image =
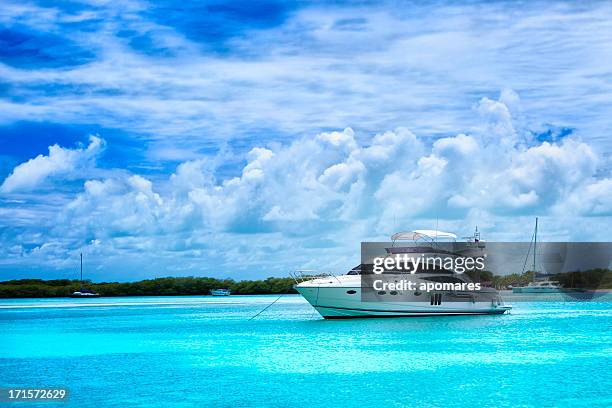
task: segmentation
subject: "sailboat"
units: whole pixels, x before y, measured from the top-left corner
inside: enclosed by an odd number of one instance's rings
[[[541,280],[536,280],[536,274],[537,276],[536,267],[537,241],[538,223],[538,219],[536,216],[533,244],[533,281],[525,286],[513,287],[512,289],[513,293],[528,293],[532,294],[537,293],[555,293],[562,292],[562,288],[558,281],[551,280],[548,278]],[[529,256],[529,251],[526,255]]]
[[[75,298],[88,298],[97,297],[101,296],[99,294],[84,288],[83,285],[83,257],[81,252],[80,257],[80,290],[78,291],[73,292],[70,296],[70,297]]]
[[[228,296],[231,294],[231,290],[227,289],[213,289],[209,291],[212,296]]]

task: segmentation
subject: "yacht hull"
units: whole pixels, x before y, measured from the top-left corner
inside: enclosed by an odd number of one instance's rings
[[[411,294],[400,301],[375,301],[365,302],[361,300],[360,288],[316,287],[301,287],[297,284],[296,289],[317,311],[323,317],[327,319],[378,317],[403,317],[471,315],[502,314],[512,308],[503,304],[497,295],[489,294],[482,294],[479,299],[472,299],[465,301],[454,299],[450,302],[453,293],[442,294],[442,300],[439,305],[433,304],[428,293],[419,295],[423,300],[417,299]]]
[[[479,310],[444,310],[440,309],[436,310],[417,310],[416,307],[405,310],[387,310],[383,311],[372,309],[357,309],[326,307],[319,306],[315,308],[323,318],[328,319],[368,318],[412,317],[443,316],[476,315],[504,314],[510,307],[500,307],[494,310],[485,309]]]

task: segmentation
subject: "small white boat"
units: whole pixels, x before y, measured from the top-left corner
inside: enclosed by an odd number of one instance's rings
[[[231,293],[232,292],[228,289],[214,289],[209,291],[212,296],[229,296]]]
[[[75,298],[87,298],[100,297],[100,294],[83,290],[81,291],[76,291],[71,294],[70,297]]]

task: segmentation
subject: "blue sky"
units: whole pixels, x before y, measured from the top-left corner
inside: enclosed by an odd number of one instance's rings
[[[440,227],[467,236],[477,224],[487,240],[528,240],[534,216],[541,216],[543,238],[553,240],[611,240],[612,186],[610,175],[612,84],[612,5],[608,2],[331,2],[78,2],[9,2],[0,6],[0,277],[74,277],[79,251],[85,253],[89,277],[95,280],[127,280],[170,275],[206,275],[239,279],[284,275],[297,267],[340,272],[358,262],[360,240],[384,239],[397,230]]]

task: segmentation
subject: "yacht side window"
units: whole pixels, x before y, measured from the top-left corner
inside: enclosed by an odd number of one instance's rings
[[[426,277],[422,278],[423,280],[435,282],[446,283],[465,283],[462,280],[455,277],[449,276],[429,276],[431,277]]]
[[[351,269],[347,274],[348,275],[361,275],[361,269],[362,265],[361,264]]]

